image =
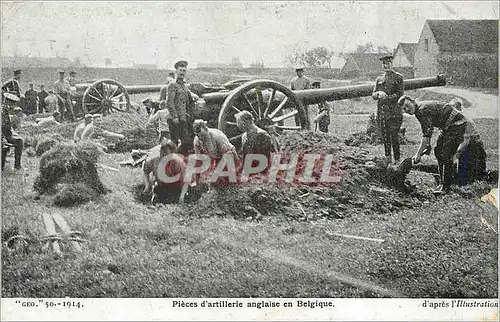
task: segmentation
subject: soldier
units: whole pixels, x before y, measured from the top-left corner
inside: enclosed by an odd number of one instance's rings
[[[192,150],[194,134],[193,132],[194,108],[194,102],[190,92],[185,83],[185,78],[187,70],[188,61],[177,61],[174,66],[176,70],[176,81],[172,83],[168,86],[167,108],[169,113],[169,117],[168,122],[172,141],[177,144],[178,140],[182,141],[178,151],[182,154],[187,155],[188,151]]]
[[[76,78],[76,74],[78,74],[74,71],[71,71],[69,75],[70,75],[67,79],[67,80],[71,87],[77,86],[76,85],[78,82]]]
[[[310,89],[312,88],[310,79],[302,74],[304,74],[304,66],[300,65],[298,65],[295,69],[297,76],[293,78],[290,85],[292,90],[301,90]],[[306,119],[308,123],[309,121],[309,117],[308,106],[304,105],[305,110],[306,114]],[[295,116],[295,120],[296,124],[299,124],[299,118],[298,114],[296,115]]]
[[[59,111],[59,107],[58,98],[55,94],[53,90],[49,90],[49,95],[44,99],[46,110],[47,108],[47,112],[52,113],[57,110]]]
[[[3,145],[4,141],[13,145],[15,149],[15,160],[14,169],[21,169],[21,160],[23,145],[23,140],[13,131],[10,117],[8,105],[4,104],[2,108],[2,161],[1,159],[2,171],[3,171],[6,160],[6,152]],[[4,93],[4,95],[13,95],[15,94],[10,94]],[[8,96],[6,96],[6,100],[9,100]]]
[[[43,83],[41,86],[40,84],[40,92],[38,92],[38,112],[41,113],[45,112],[47,108],[46,106],[45,99],[50,95],[45,91]]]
[[[166,84],[165,86],[161,88],[160,93],[159,104],[162,109],[166,107],[168,95],[168,88],[170,85],[171,84],[175,82],[175,73],[171,72],[170,71],[166,80]]]
[[[74,115],[72,103],[70,94],[71,90],[71,87],[68,81],[64,77],[65,73],[63,70],[59,70],[59,79],[53,85],[55,93],[59,100],[59,110],[63,119],[68,119],[72,121],[74,120]]]
[[[314,122],[318,126],[320,131],[324,133],[328,133],[329,129],[330,119],[330,105],[331,103],[324,101],[325,102],[318,103],[318,115],[315,117]],[[317,82],[313,82],[313,83],[312,87],[316,89],[320,89],[320,83],[318,80]]]
[[[185,184],[182,183],[184,173],[186,165],[182,156],[176,153],[177,146],[170,140],[164,140],[159,148],[152,148],[142,166],[145,187],[143,193],[148,194],[153,190],[152,204],[159,202],[164,203],[169,203],[176,202],[183,203],[185,195],[187,191],[189,183]],[[175,182],[169,183],[161,181],[158,171],[162,171],[159,167],[160,160],[169,155],[171,159],[167,164],[164,170],[166,176],[173,177],[179,174],[179,179]]]
[[[75,129],[74,134],[74,141],[75,143],[80,140],[82,139],[82,134],[87,125],[88,125],[91,123],[92,123],[93,118],[92,114],[86,114],[84,118],[84,122],[80,123]]]
[[[404,95],[398,100],[398,105],[403,107],[404,112],[416,116],[421,125],[423,136],[420,146],[413,158],[413,163],[419,163],[422,155],[427,151],[430,151],[430,142],[434,127],[440,128],[442,131],[439,137],[434,151],[438,162],[439,171],[440,185],[434,192],[436,194],[441,194],[449,191],[455,172],[454,164],[454,159],[459,159],[459,184],[464,185],[477,179],[482,179],[486,172],[486,155],[483,144],[480,139],[478,134],[475,129],[474,123],[453,107],[452,105],[435,101],[425,101],[415,102],[411,97]]]
[[[21,96],[21,92],[20,88],[19,81],[21,78],[21,69],[17,69],[13,71],[14,76],[12,78],[2,85],[2,92],[5,92],[10,93],[16,95],[20,100]]]
[[[155,113],[151,113],[150,117],[148,121],[148,125],[155,124],[158,135],[158,139],[160,144],[163,138],[170,139],[170,133],[168,121],[169,117],[169,114],[168,109],[164,108],[159,110]]]
[[[244,132],[242,136],[242,159],[248,154],[261,154],[266,156],[269,161],[271,153],[276,152],[271,135],[266,131],[262,129],[255,125],[253,115],[248,111],[244,110],[235,114],[236,123],[239,129]]]
[[[30,81],[29,85],[29,89],[25,92],[25,96],[26,102],[24,113],[28,115],[36,114],[38,109],[37,102],[38,104],[38,95],[36,91],[34,89],[34,85]]]
[[[377,121],[384,145],[385,155],[389,163],[392,162],[391,147],[394,153],[395,164],[400,161],[399,131],[402,124],[403,116],[401,109],[397,104],[398,100],[404,93],[404,89],[403,76],[392,69],[392,64],[393,56],[389,55],[381,58],[385,73],[377,78],[373,91],[372,98],[378,100],[377,107]]]

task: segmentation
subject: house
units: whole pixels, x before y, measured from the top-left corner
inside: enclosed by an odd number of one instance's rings
[[[399,43],[394,53],[393,68],[398,72],[402,74],[406,78],[414,78],[414,62],[415,54],[418,44],[419,43]]]
[[[498,20],[427,20],[424,24],[415,53],[414,67],[416,77],[436,76],[440,71],[438,63],[438,55],[443,54],[457,55],[471,53],[477,53],[498,54]]]
[[[383,64],[379,59],[384,56],[386,56],[390,53],[353,53],[346,56],[346,61],[341,71],[341,75],[345,77],[370,76],[370,77],[377,76],[383,73]]]

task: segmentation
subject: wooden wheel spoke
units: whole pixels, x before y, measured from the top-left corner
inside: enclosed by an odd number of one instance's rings
[[[98,91],[96,87],[91,88],[94,89],[101,98],[101,100],[104,99],[100,92]],[[89,94],[90,96],[90,93]]]
[[[260,116],[259,115],[252,104],[251,103],[249,99],[245,93],[243,93],[243,97],[244,97],[246,102],[252,110],[256,116]]]
[[[266,108],[264,112],[263,117],[266,117],[267,114],[271,105],[272,101],[273,101],[277,90],[273,88],[272,93],[266,105]]]
[[[109,98],[112,99],[114,98],[114,96],[118,90],[119,88],[120,87],[116,86],[112,93],[109,95]]]
[[[235,107],[237,106],[232,105],[231,108],[237,111],[238,113],[242,111],[240,110],[237,108]]]
[[[288,101],[288,97],[285,97],[285,98],[272,113],[269,114],[269,117],[272,119],[283,107],[287,102]]]
[[[260,120],[262,117],[262,111],[264,108],[263,104],[264,105],[262,93],[261,89],[258,86],[256,89],[257,102],[258,114]]]
[[[88,96],[89,94],[89,98],[90,97],[97,101],[101,102],[103,100],[96,97],[89,93]]]
[[[291,117],[292,117],[298,113],[297,109],[292,111],[286,114],[276,117],[271,120],[274,122],[279,122]]]
[[[300,130],[303,128],[299,126],[294,126],[278,125],[273,125],[277,128],[285,130]]]
[[[111,100],[118,99],[124,96],[125,92],[124,94],[123,92],[113,97],[111,97]]]

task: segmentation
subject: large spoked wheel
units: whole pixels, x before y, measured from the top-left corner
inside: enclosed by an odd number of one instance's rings
[[[240,146],[242,133],[236,125],[235,114],[241,111],[246,110],[253,114],[256,126],[268,131],[275,131],[279,133],[283,131],[297,131],[309,128],[308,120],[302,103],[291,90],[278,82],[267,80],[256,80],[247,83],[233,90],[231,94],[227,97],[221,108],[218,121],[218,128],[227,135],[233,145]]]
[[[82,107],[84,114],[91,113],[89,114],[102,113],[104,116],[114,112],[128,112],[130,105],[130,99],[127,91],[121,84],[114,80],[108,79],[102,79],[91,84],[85,91],[82,98]]]

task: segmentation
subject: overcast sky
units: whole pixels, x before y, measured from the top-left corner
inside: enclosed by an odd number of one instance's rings
[[[417,42],[425,19],[498,19],[498,1],[414,2],[276,2],[106,2],[9,2],[1,1],[1,51],[3,56],[13,55],[16,47],[19,54],[29,54],[49,57],[57,52],[62,56],[72,59],[78,56],[87,64],[103,67],[105,58],[109,57],[115,66],[129,66],[135,63],[149,63],[171,68],[171,63],[179,59],[187,59],[193,67],[198,63],[219,62],[230,62],[232,57],[239,57],[244,66],[261,59],[269,67],[283,67],[285,56],[295,44],[308,48],[324,46],[338,52],[352,51],[357,45],[369,42],[394,48],[398,42]],[[50,51],[49,40],[55,40],[54,51]]]

